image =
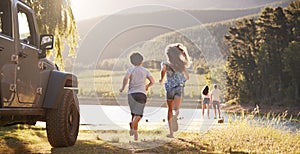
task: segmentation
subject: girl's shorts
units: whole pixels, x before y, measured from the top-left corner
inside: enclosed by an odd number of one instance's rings
[[[203,104],[209,104],[210,100],[209,98],[204,98],[203,100]]]
[[[184,88],[183,86],[178,86],[171,89],[171,90],[166,92],[166,99],[169,100],[174,100],[175,96],[182,97],[183,96]]]

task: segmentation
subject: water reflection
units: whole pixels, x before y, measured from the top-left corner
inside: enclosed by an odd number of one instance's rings
[[[81,124],[87,127],[92,130],[117,130],[128,129],[128,124],[131,119],[130,111],[128,106],[119,106],[97,105],[80,105],[81,115]],[[213,127],[217,127],[221,125],[216,122],[218,121],[212,118],[210,119],[204,118],[202,119],[201,115],[202,109],[181,109],[178,122],[180,131],[193,131],[197,130],[201,131],[205,131]],[[141,128],[149,130],[154,130],[163,128],[164,129],[168,129],[167,124],[167,108],[163,107],[146,107],[144,113],[145,113],[140,123]],[[223,122],[227,123],[227,114],[222,111],[222,116],[224,116],[225,121]]]
[[[98,130],[117,130],[128,129],[128,124],[131,119],[130,111],[128,106],[120,106],[98,105],[80,105],[81,113],[81,125],[89,128],[85,129]],[[242,118],[246,118],[249,124],[255,125],[259,125],[271,127],[278,129],[293,131],[297,131],[300,129],[300,125],[299,121],[281,117],[275,116],[266,116],[257,114],[253,115],[248,115],[242,116],[239,114],[225,113],[227,112],[222,111],[220,116],[224,117],[224,123],[228,123],[228,118],[230,122],[231,121],[235,121],[242,120]],[[212,118],[207,120],[207,117],[202,118],[201,109],[180,109],[179,120],[178,122],[180,130],[189,131],[206,131],[214,127],[219,127],[225,124],[217,124],[217,120]],[[167,122],[167,108],[163,107],[146,107],[144,112],[144,116],[141,121],[139,125],[148,130],[164,129],[168,129]],[[210,111],[211,116],[213,116],[213,110]]]

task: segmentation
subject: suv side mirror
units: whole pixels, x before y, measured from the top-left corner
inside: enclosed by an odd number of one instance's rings
[[[41,52],[39,54],[39,58],[45,58],[46,56],[46,50],[54,49],[53,48],[54,36],[52,35],[46,34],[44,34],[40,36],[40,46]]]
[[[44,34],[40,36],[40,46],[42,51],[44,51],[48,50],[53,49],[54,36],[52,35],[46,34]]]

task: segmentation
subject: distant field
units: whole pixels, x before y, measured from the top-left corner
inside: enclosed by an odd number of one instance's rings
[[[114,97],[125,96],[126,92],[120,94],[119,91],[122,85],[122,81],[125,73],[125,71],[118,71],[96,70],[89,70],[87,71],[83,71],[78,74],[79,82],[79,96],[88,97],[88,96],[92,97],[96,96],[101,97]],[[199,98],[201,88],[206,84],[205,76],[192,73],[190,73],[190,80],[186,81],[185,94],[184,94],[186,98]],[[151,88],[148,92],[148,96],[154,98],[165,97],[165,92],[163,84],[158,83],[159,77],[160,79],[160,74],[159,70],[150,70],[154,78],[156,83]],[[127,85],[126,89],[129,87]]]

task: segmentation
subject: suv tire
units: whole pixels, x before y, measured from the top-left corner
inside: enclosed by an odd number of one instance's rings
[[[76,141],[79,129],[79,123],[80,117],[78,108],[76,104],[76,102],[78,102],[77,96],[73,94],[73,90],[64,90],[64,93],[62,101],[59,105],[57,109],[51,109],[47,110],[46,117],[46,127],[48,139],[49,143],[54,147],[65,147],[74,145]]]

